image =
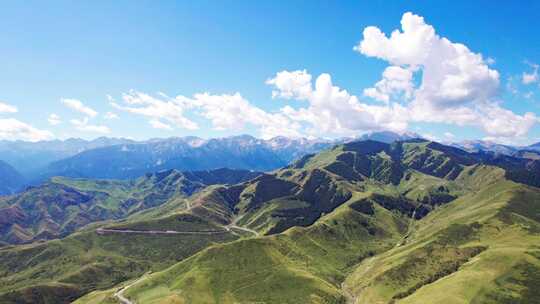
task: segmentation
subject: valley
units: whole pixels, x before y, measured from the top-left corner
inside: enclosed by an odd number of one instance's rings
[[[503,158],[495,159],[423,140],[408,140],[389,144],[375,141],[359,141],[336,146],[314,155],[308,155],[279,170],[269,173],[251,173],[244,171],[185,173],[172,170],[148,175],[133,181],[106,181],[97,186],[89,180],[71,179],[52,180],[84,192],[93,189],[107,190],[112,200],[125,199],[126,193],[142,202],[120,219],[96,220],[56,239],[17,245],[6,245],[0,249],[1,268],[0,299],[8,303],[137,303],[233,303],[241,302],[296,303],[486,303],[500,301],[529,303],[539,297],[532,286],[538,281],[540,232],[539,217],[540,189],[529,179],[531,185],[515,182],[508,173],[535,167],[522,165],[523,160]],[[462,285],[474,276],[478,284],[466,289]],[[526,176],[536,178],[538,171],[523,171]],[[493,267],[507,258],[514,262]]]
[[[0,304],[540,304],[540,86],[539,1],[210,1],[3,1],[0,11],[0,300]]]

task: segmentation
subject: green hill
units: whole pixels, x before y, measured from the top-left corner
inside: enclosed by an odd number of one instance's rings
[[[259,173],[242,170],[219,169],[211,171],[180,172],[175,170],[164,171],[146,175],[138,179],[130,181],[79,179],[57,177],[53,178],[48,182],[37,187],[33,187],[18,195],[4,199],[0,204],[0,242],[13,244],[26,243],[37,240],[43,240],[64,237],[84,226],[94,222],[109,220],[118,220],[141,211],[164,204],[173,199],[178,200],[187,197],[209,185],[218,184],[229,184],[236,183],[256,177]]]
[[[538,282],[540,231],[540,189],[516,181],[535,185],[538,172],[529,160],[471,153],[431,142],[412,140],[387,144],[371,141],[353,142],[313,155],[306,156],[286,168],[233,185],[215,185],[200,189],[186,199],[185,190],[173,195],[165,202],[135,213],[122,221],[103,226],[90,227],[65,239],[38,244],[11,247],[0,250],[0,261],[7,265],[26,265],[18,268],[3,267],[5,279],[0,279],[0,299],[9,302],[19,296],[29,300],[39,287],[43,298],[67,301],[93,290],[75,303],[118,303],[117,291],[137,303],[465,303],[533,303],[539,300],[535,288]],[[37,259],[41,254],[31,248],[48,248],[63,247],[63,251],[52,258]],[[88,274],[77,274],[74,281],[72,271],[98,264],[107,261],[101,272],[94,270]],[[73,261],[53,275],[42,270],[59,261]],[[90,255],[81,254],[81,239],[94,241],[85,247]],[[78,291],[65,296],[70,288]]]
[[[89,227],[64,239],[26,245],[10,246],[0,249],[0,275],[0,303],[67,303],[92,290],[108,288],[126,280],[139,276],[146,272],[159,270],[185,258],[202,249],[216,243],[227,242],[237,239],[238,235],[199,217],[186,213],[177,213],[166,217],[145,221],[126,222],[105,227],[112,232],[102,232],[96,227]],[[159,229],[178,232],[209,231],[217,233],[185,234],[167,234],[119,233],[114,230],[145,231]]]

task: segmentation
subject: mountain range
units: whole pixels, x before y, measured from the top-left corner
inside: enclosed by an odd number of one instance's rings
[[[514,146],[494,143],[494,142],[479,140],[469,140],[456,143],[452,143],[449,145],[465,150],[469,152],[480,152],[480,151],[519,157],[533,159],[540,159],[540,143],[533,144],[528,146]]]
[[[226,138],[206,139],[191,137],[156,139],[138,142],[128,139],[103,137],[88,141],[80,139],[74,139],[34,142],[12,141],[0,141],[0,159],[11,165],[31,184],[36,185],[54,176],[97,178],[133,179],[149,172],[171,169],[186,170],[208,170],[226,167],[236,169],[267,171],[277,169],[306,154],[319,152],[336,144],[353,140],[348,138],[333,140],[277,137],[267,140],[258,139],[247,135]],[[374,139],[387,142],[412,138],[411,134],[396,134],[389,131],[363,135],[360,139]],[[4,191],[0,194],[10,194]]]
[[[0,195],[5,194],[11,194],[21,190],[26,183],[25,179],[17,170],[7,163],[0,160]]]
[[[373,132],[354,138],[332,139],[334,140],[278,137],[267,140],[259,139],[246,135],[222,138],[206,139],[195,137],[186,137],[155,139],[144,141],[135,141],[130,139],[101,137],[90,141],[74,139],[34,142],[12,141],[0,141],[0,160],[11,166],[10,173],[0,174],[6,176],[19,175],[23,178],[16,178],[11,185],[0,189],[0,195],[10,194],[22,190],[29,185],[37,185],[55,176],[90,178],[134,179],[148,172],[154,172],[171,169],[183,170],[209,170],[226,167],[233,169],[268,171],[278,169],[307,154],[318,152],[336,145],[356,140],[374,140],[387,143],[421,137],[413,133]],[[531,159],[540,159],[540,144],[524,147],[516,147],[477,140],[449,144],[469,152],[487,152]],[[0,168],[0,173],[8,169],[5,165]]]
[[[72,138],[64,140],[58,140],[31,142],[23,141],[16,141],[0,140],[0,159],[6,162],[12,166],[23,175],[31,178],[38,171],[42,169],[52,162],[75,155],[86,150],[118,144],[131,143],[135,142],[131,140],[122,138],[113,138],[102,137],[89,141],[77,138]]]
[[[540,282],[540,161],[484,151],[468,152],[458,148],[421,139],[407,139],[388,143],[370,140],[350,141],[301,157],[280,169],[265,173],[231,170],[196,172],[162,171],[130,180],[100,180],[56,177],[47,183],[0,201],[1,210],[20,208],[28,202],[28,223],[21,226],[12,215],[3,217],[3,228],[20,237],[2,240],[7,244],[0,251],[0,302],[9,303],[262,303],[537,303],[540,299],[537,286]],[[61,227],[73,225],[67,220],[93,210],[120,212],[118,216],[91,219],[71,230],[61,230],[44,238],[37,231],[52,219]],[[44,201],[53,202],[51,210],[44,212]],[[57,212],[61,208],[73,211],[67,215]],[[50,239],[24,244],[35,239]]]

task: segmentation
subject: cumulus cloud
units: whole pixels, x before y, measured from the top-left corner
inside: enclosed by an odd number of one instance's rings
[[[403,118],[408,116],[404,115],[405,108],[398,104],[383,106],[368,105],[359,101],[358,97],[350,94],[346,91],[334,85],[329,74],[324,73],[317,77],[314,88],[307,97],[308,106],[302,107],[296,109],[290,106],[286,106],[281,110],[289,119],[306,124],[307,131],[312,135],[324,136],[327,135],[356,135],[360,131],[364,131],[391,130],[399,132],[404,132],[408,124]],[[280,88],[276,86],[277,95],[281,95]],[[275,75],[277,79],[280,74],[283,75],[283,71]],[[271,84],[276,82],[268,82]]]
[[[437,35],[434,28],[424,22],[424,18],[410,13],[405,13],[401,19],[402,31],[396,30],[388,37],[376,27],[368,27],[363,31],[364,38],[355,49],[366,56],[380,58],[394,65],[403,66],[409,69],[422,71],[422,84],[416,91],[416,101],[420,103],[427,103],[436,108],[445,108],[460,105],[479,100],[484,100],[494,95],[499,85],[499,73],[489,67],[480,54],[473,53],[465,45],[452,42],[446,38]]]
[[[388,103],[393,95],[404,95],[403,97],[407,99],[411,97],[414,89],[413,80],[413,71],[397,66],[389,66],[384,71],[381,80],[374,85],[376,86],[365,89],[363,93],[364,95],[383,102]]]
[[[401,30],[395,30],[388,36],[377,27],[371,26],[364,29],[363,38],[354,49],[365,56],[378,58],[388,62],[380,80],[370,87],[363,90],[363,96],[377,100],[382,103],[369,103],[334,84],[331,75],[324,73],[314,77],[305,70],[281,71],[265,81],[272,89],[272,97],[306,102],[287,104],[277,111],[267,111],[250,102],[239,93],[229,94],[201,93],[188,97],[182,95],[172,98],[160,93],[155,96],[133,91],[123,95],[120,103],[109,97],[111,105],[119,110],[147,117],[151,126],[160,129],[171,129],[178,128],[194,130],[199,127],[191,118],[194,114],[209,121],[215,130],[243,130],[247,128],[257,128],[262,137],[283,136],[347,136],[372,131],[389,130],[397,132],[405,132],[411,122],[427,122],[474,126],[483,130],[490,137],[504,139],[525,135],[538,120],[534,113],[517,114],[503,107],[498,95],[500,84],[500,74],[492,67],[494,60],[473,52],[466,46],[438,35],[433,27],[425,22],[423,17],[406,12],[401,19]],[[449,133],[444,137],[451,138]]]
[[[406,103],[410,121],[420,121],[450,123],[460,125],[473,125],[482,128],[489,136],[498,137],[518,136],[528,131],[537,120],[533,113],[517,114],[503,108],[498,99],[499,72],[489,67],[495,61],[488,59],[484,59],[481,54],[475,53],[462,43],[455,43],[444,37],[440,37],[432,26],[426,23],[423,17],[407,12],[402,17],[400,30],[394,30],[389,37],[376,27],[370,26],[364,29],[363,38],[354,49],[365,56],[379,58],[391,64],[385,71],[382,78],[375,86],[364,91],[365,95],[384,102],[389,102],[392,93],[404,92],[402,101]],[[414,87],[411,80],[416,73],[422,76],[418,87]],[[393,67],[403,75],[396,81],[395,73],[385,73]],[[509,126],[508,121],[519,125]],[[406,75],[405,71],[412,73]]]
[[[49,115],[47,121],[48,119],[49,124],[53,126],[57,125],[61,123],[61,119],[60,116],[54,113],[53,113]]]
[[[537,64],[530,64],[530,65],[533,69],[533,71],[529,73],[525,72],[522,75],[522,83],[526,85],[534,83],[539,81],[539,71],[538,73],[539,65]]]
[[[198,129],[198,125],[193,121],[185,117],[184,112],[190,108],[189,100],[182,98],[169,98],[163,94],[159,97],[155,97],[144,93],[133,90],[122,95],[122,100],[123,104],[116,102],[113,98],[109,96],[109,101],[114,108],[127,112],[144,116],[156,121],[162,120],[167,122],[171,125],[175,127],[191,130],[195,130]]]
[[[214,128],[218,130],[224,130],[228,129],[237,130],[241,130],[248,125],[259,127],[262,138],[268,138],[280,135],[292,137],[297,137],[301,135],[298,131],[299,125],[290,120],[287,116],[281,113],[269,113],[252,104],[238,93],[231,95],[224,94],[222,95],[212,95],[207,92],[202,94],[195,94],[193,99],[190,99],[190,103],[195,107],[199,108],[202,116],[210,120]],[[188,99],[181,96],[177,98]]]
[[[18,111],[17,107],[1,102],[0,103],[0,113],[14,113],[18,112]]]
[[[37,129],[30,125],[13,118],[9,118],[5,119],[0,119],[0,139],[7,140],[24,140],[33,142],[43,140],[48,140],[53,138],[53,134],[49,131]]]
[[[298,71],[282,71],[277,73],[274,78],[268,79],[266,82],[266,84],[273,86],[277,89],[272,92],[272,97],[275,98],[279,97],[287,99],[296,99],[303,100],[308,99],[311,95],[312,91],[311,76],[306,70]]]
[[[490,137],[501,138],[508,138],[525,136],[533,125],[538,122],[538,118],[532,113],[526,113],[523,115],[518,115],[509,110],[502,108],[497,105],[492,105],[486,107],[479,116],[481,120],[479,124]]]
[[[106,134],[110,133],[110,129],[106,126],[102,125],[95,125],[89,124],[88,118],[87,117],[81,120],[75,119],[70,120],[70,122],[78,131],[88,132]]]
[[[299,125],[282,113],[270,113],[252,104],[239,93],[231,94],[221,94],[199,93],[191,97],[180,95],[173,98],[161,93],[154,96],[140,92],[132,91],[122,96],[123,104],[119,104],[111,96],[109,99],[112,106],[123,111],[144,116],[149,118],[148,123],[155,129],[170,130],[177,128],[192,130],[198,129],[198,125],[186,115],[197,115],[210,121],[211,126],[216,130],[232,130],[241,131],[249,126],[257,128],[261,137],[268,138],[280,135],[295,137],[302,136],[298,131]]]

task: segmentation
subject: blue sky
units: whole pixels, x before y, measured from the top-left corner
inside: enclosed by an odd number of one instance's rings
[[[0,103],[0,139],[28,139],[113,136],[141,139],[153,137],[184,136],[218,137],[245,133],[267,137],[278,135],[330,137],[346,136],[385,129],[415,132],[441,140],[488,139],[503,142],[525,144],[540,140],[540,87],[535,69],[540,60],[538,2],[451,1],[351,2],[319,1],[159,1],[56,1],[52,3],[27,1],[2,4],[0,11]],[[365,39],[364,28],[373,25],[388,37],[393,30],[403,31],[400,23],[407,11],[423,19],[422,25],[431,26],[436,33],[438,44],[446,38],[457,49],[456,42],[466,46],[465,62],[445,55],[436,47],[428,59],[419,59],[414,45],[404,42],[414,54],[401,53],[401,44],[386,51],[354,48]],[[450,78],[437,63],[438,58],[461,63],[460,72]],[[390,66],[397,67],[384,84],[377,87],[376,83],[385,79],[382,73]],[[430,92],[421,89],[422,84],[438,89]],[[378,93],[378,99],[365,92],[370,88]],[[403,81],[399,75],[412,75],[406,85]],[[370,41],[378,46],[386,37]],[[390,102],[385,102],[381,94],[389,96]],[[326,94],[327,90],[338,90],[336,94]],[[481,53],[480,63],[473,57]],[[438,94],[439,85],[444,94]]]

